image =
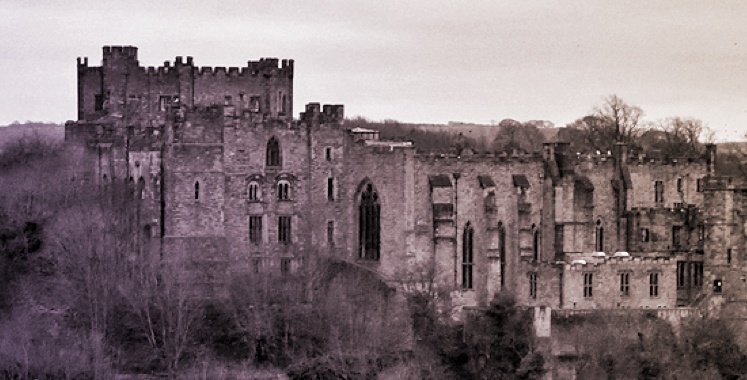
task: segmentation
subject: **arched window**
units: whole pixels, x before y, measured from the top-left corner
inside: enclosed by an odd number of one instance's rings
[[[281,153],[279,144],[278,140],[273,136],[267,143],[266,156],[266,167],[280,167],[282,163],[281,157]]]
[[[462,259],[462,289],[472,289],[473,287],[474,252],[474,230],[470,223],[468,222],[464,229],[462,246],[463,250]]]
[[[534,261],[538,261],[539,259],[540,245],[540,240],[539,229],[533,223],[532,228],[532,257]]]
[[[195,200],[199,200],[200,186],[199,181],[196,181],[194,185],[194,196]]]
[[[248,200],[253,201],[260,201],[262,196],[261,193],[261,189],[259,185],[256,181],[250,181],[247,187],[247,194]]]
[[[138,199],[145,199],[145,181],[144,179],[141,175],[138,180],[137,190],[138,194]]]
[[[380,204],[379,197],[377,192],[371,183],[365,183],[361,192],[358,209],[359,209],[359,257],[363,259],[372,260],[379,260],[380,256]]]
[[[596,223],[595,244],[595,251],[598,252],[604,252],[604,229],[602,223],[600,219],[597,219]]]
[[[506,236],[505,229],[501,221],[498,224],[499,248],[500,266],[500,277],[501,289],[504,289],[506,281],[505,282],[506,270]]]
[[[291,192],[290,187],[291,189],[290,183],[286,180],[282,180],[278,182],[277,187],[277,199],[280,200],[290,200],[291,198]]]

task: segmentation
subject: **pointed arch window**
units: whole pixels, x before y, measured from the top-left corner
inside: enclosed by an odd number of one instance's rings
[[[532,224],[532,258],[535,262],[539,260],[540,246],[540,239],[539,230],[536,225]]]
[[[505,282],[506,270],[506,235],[505,228],[501,222],[499,222],[498,225],[499,248],[500,266],[500,279],[501,289],[504,289],[506,281]]]
[[[285,180],[279,180],[277,186],[277,199],[280,200],[290,200],[291,198],[291,186],[289,181]]]
[[[282,161],[281,152],[279,142],[276,137],[272,137],[267,143],[266,156],[266,167],[281,167]]]
[[[360,196],[358,208],[359,212],[359,257],[368,260],[379,260],[380,256],[380,202],[378,194],[372,183],[365,183]]]
[[[247,187],[247,192],[248,200],[253,201],[260,201],[262,197],[261,190],[261,189],[258,182],[254,181],[250,181]]]
[[[469,222],[468,222],[464,229],[462,246],[463,250],[462,261],[462,289],[472,289],[473,287],[474,252],[474,229]]]
[[[596,223],[595,240],[595,251],[598,252],[604,252],[604,228],[602,224],[601,219],[597,219]]]

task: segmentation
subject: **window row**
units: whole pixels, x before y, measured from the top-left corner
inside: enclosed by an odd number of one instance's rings
[[[622,297],[630,297],[631,293],[631,277],[632,272],[628,271],[618,273],[619,283],[619,295]],[[583,298],[594,298],[594,272],[588,272],[583,274]],[[659,283],[660,273],[656,272],[649,272],[648,277],[649,297],[654,298],[659,297]]]
[[[461,284],[462,288],[468,290],[474,288],[475,254],[475,248],[474,244],[475,238],[475,230],[470,221],[466,223],[462,236],[462,254],[461,271],[462,275]],[[505,287],[506,265],[506,230],[501,221],[497,226],[497,234],[493,236],[498,238],[493,243],[493,249],[497,249],[500,262],[500,278],[501,288]],[[541,242],[539,228],[533,224],[531,229],[532,247],[532,260],[538,261],[540,256],[540,248]]]
[[[266,159],[265,166],[271,168],[277,168],[282,167],[282,152],[279,141],[275,136],[269,139],[266,148]],[[333,157],[333,151],[331,147],[326,147],[324,152],[325,160],[328,161],[332,161]]]
[[[292,188],[290,181],[286,180],[279,180],[275,188],[276,192],[277,200],[289,200],[293,199]],[[259,182],[253,180],[248,183],[246,193],[248,201],[262,201],[263,197],[262,188]],[[326,183],[326,199],[329,201],[334,201],[337,197],[337,180],[333,177],[328,177]]]
[[[288,244],[292,244],[292,216],[279,216],[277,219],[277,237],[279,243]],[[249,216],[249,240],[251,243],[258,244],[263,241],[263,216]]]

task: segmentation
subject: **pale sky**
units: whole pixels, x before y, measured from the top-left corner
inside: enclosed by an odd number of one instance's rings
[[[295,59],[294,108],[296,115],[307,102],[344,103],[347,116],[361,115],[375,120],[392,119],[409,122],[445,123],[449,121],[489,123],[511,118],[522,121],[544,118],[560,126],[587,114],[608,95],[615,94],[644,110],[646,120],[655,121],[671,116],[695,117],[716,130],[718,140],[738,140],[747,130],[747,0],[576,1],[357,1],[353,0],[279,1],[231,0],[213,1],[94,1],[0,0],[0,124],[26,120],[63,122],[76,116],[76,57],[87,56],[91,66],[100,64],[102,45],[137,45],[141,66],[158,66],[179,56],[193,56],[197,66],[246,66],[246,61],[266,57]]]

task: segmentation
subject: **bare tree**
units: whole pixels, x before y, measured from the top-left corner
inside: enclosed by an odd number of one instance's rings
[[[606,120],[610,129],[614,130],[615,142],[623,142],[632,145],[640,134],[641,126],[641,118],[644,113],[640,107],[627,104],[623,99],[614,94],[607,97],[602,105],[594,108],[594,115]]]

